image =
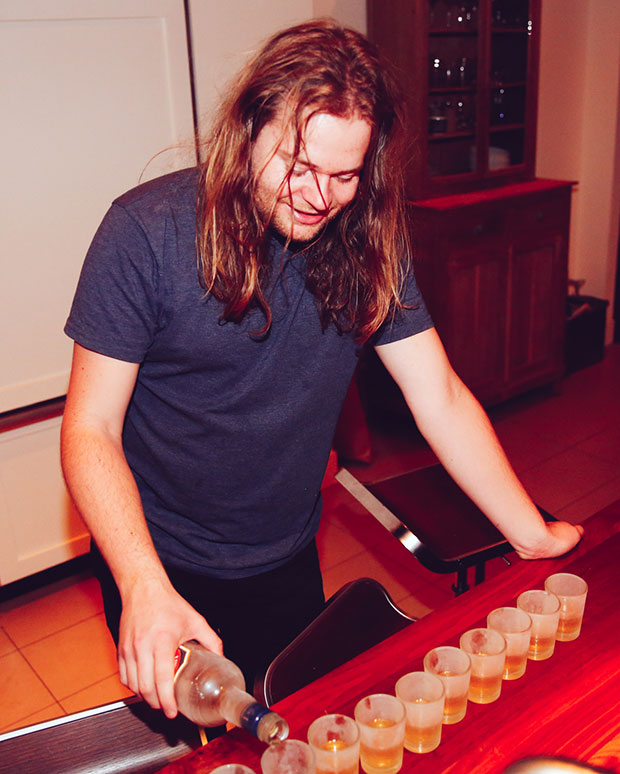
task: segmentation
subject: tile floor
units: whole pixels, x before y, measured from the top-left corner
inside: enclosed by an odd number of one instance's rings
[[[128,693],[118,680],[114,646],[105,626],[97,582],[85,571],[19,595],[1,597],[0,610],[0,732],[114,701]],[[567,377],[560,395],[541,392],[522,397],[490,412],[493,422],[515,468],[535,500],[558,517],[578,523],[620,497],[620,345],[612,345],[602,362]],[[452,576],[435,575],[423,568],[364,511],[331,477],[329,470],[324,491],[325,507],[318,542],[327,596],[354,577],[373,576],[383,583],[399,605],[419,618],[452,597]],[[368,466],[357,465],[356,474],[367,482],[419,467],[428,459],[428,452],[418,439],[405,439],[403,434],[375,434],[376,460]],[[502,571],[506,565],[498,558],[487,565],[488,574]]]

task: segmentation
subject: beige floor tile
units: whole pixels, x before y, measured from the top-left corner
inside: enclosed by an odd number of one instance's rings
[[[336,525],[345,531],[357,541],[361,550],[367,551],[377,558],[383,561],[387,558],[391,561],[397,561],[410,571],[415,573],[418,568],[425,583],[431,578],[424,576],[427,572],[395,538],[357,501],[341,486],[326,507],[330,520]]]
[[[98,582],[93,578],[86,578],[47,594],[26,595],[6,602],[0,605],[0,624],[19,648],[42,639],[53,633],[58,632],[78,622],[92,617],[102,612],[103,606]]]
[[[453,600],[455,596],[451,586],[456,580],[453,574],[444,576],[438,576],[435,582],[425,584],[415,590],[413,596],[426,607],[431,610],[438,609]]]
[[[566,441],[556,434],[546,435],[536,433],[536,423],[526,420],[521,414],[500,422],[494,423],[494,427],[503,448],[514,470],[519,474],[547,460],[566,449]]]
[[[88,619],[22,648],[24,656],[57,700],[61,700],[106,678],[116,674],[118,668],[114,643],[106,627],[103,614]]]
[[[0,628],[0,656],[3,656],[16,650],[16,646],[2,628]]]
[[[316,539],[321,568],[323,572],[365,549],[363,543],[347,530],[340,526],[326,513],[322,518],[321,524]]]
[[[398,605],[404,612],[413,618],[418,619],[422,618],[429,613],[433,611],[419,599],[416,591],[416,596],[410,595],[398,601]]]
[[[557,511],[613,480],[618,475],[618,465],[595,458],[573,447],[532,468],[521,475],[522,482],[535,502],[555,515]]]
[[[69,714],[111,703],[135,695],[121,683],[117,675],[113,675],[72,695],[67,697],[60,702],[63,709]]]
[[[617,500],[620,500],[620,476],[590,492],[583,497],[558,510],[554,515],[559,519],[575,524],[584,522],[591,516]]]
[[[617,465],[620,458],[620,426],[611,426],[605,430],[590,437],[578,445],[577,448],[585,453],[609,463]]]
[[[0,732],[4,733],[31,726],[61,717],[66,714],[59,703],[55,703],[39,711],[25,717],[6,727],[0,728]]]
[[[398,603],[402,599],[414,594],[421,585],[416,576],[408,572],[399,565],[389,566],[388,562],[382,561],[366,552],[361,553],[327,570],[323,575],[326,598],[330,596],[346,583],[361,577],[370,577],[375,579],[384,586],[394,601]]]
[[[18,721],[55,704],[54,696],[50,692],[46,686],[19,651],[15,651],[0,657],[0,684],[3,688],[0,692],[0,729],[7,729],[14,726]]]

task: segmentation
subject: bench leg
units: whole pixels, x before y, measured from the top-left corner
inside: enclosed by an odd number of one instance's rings
[[[485,561],[475,565],[475,586],[485,581]]]
[[[451,585],[456,597],[463,593],[470,589],[467,580],[467,567],[459,567],[457,570],[457,580],[456,584]]]

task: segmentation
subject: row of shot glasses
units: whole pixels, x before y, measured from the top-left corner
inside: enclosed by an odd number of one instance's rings
[[[437,748],[441,741],[442,726],[460,722],[465,717],[468,701],[485,705],[499,699],[503,680],[516,680],[524,675],[528,660],[545,660],[553,655],[556,641],[574,640],[579,636],[587,592],[587,583],[577,575],[558,573],[547,577],[543,589],[533,589],[519,594],[515,607],[499,607],[488,614],[485,628],[470,629],[460,636],[459,647],[445,646],[433,647],[423,658],[423,671],[408,672],[397,680],[393,694],[374,694],[363,698],[356,705],[353,718],[340,714],[322,715],[308,728],[308,743],[292,739],[269,746],[260,759],[262,774],[358,774],[360,765],[365,774],[396,774],[402,766],[404,749],[416,753],[427,753]],[[216,768],[211,774],[255,774],[249,767],[231,764]]]

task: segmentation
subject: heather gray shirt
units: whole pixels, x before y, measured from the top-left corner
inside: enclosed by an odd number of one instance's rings
[[[273,240],[274,269],[268,295],[274,321],[267,336],[259,339],[251,334],[265,325],[261,312],[253,311],[240,324],[220,322],[223,307],[213,296],[205,297],[196,270],[195,225],[197,169],[187,169],[145,184],[116,199],[103,221],[88,252],[65,332],[83,347],[114,358],[140,364],[136,387],[128,409],[123,436],[125,454],[137,482],[151,534],[162,562],[188,571],[222,578],[247,577],[279,566],[308,544],[318,528],[321,506],[320,489],[338,416],[359,354],[351,334],[339,334],[333,325],[323,332],[313,297],[305,287],[303,255],[283,254],[282,245]],[[388,343],[433,326],[412,277],[406,298],[416,306],[379,331],[375,343]]]

